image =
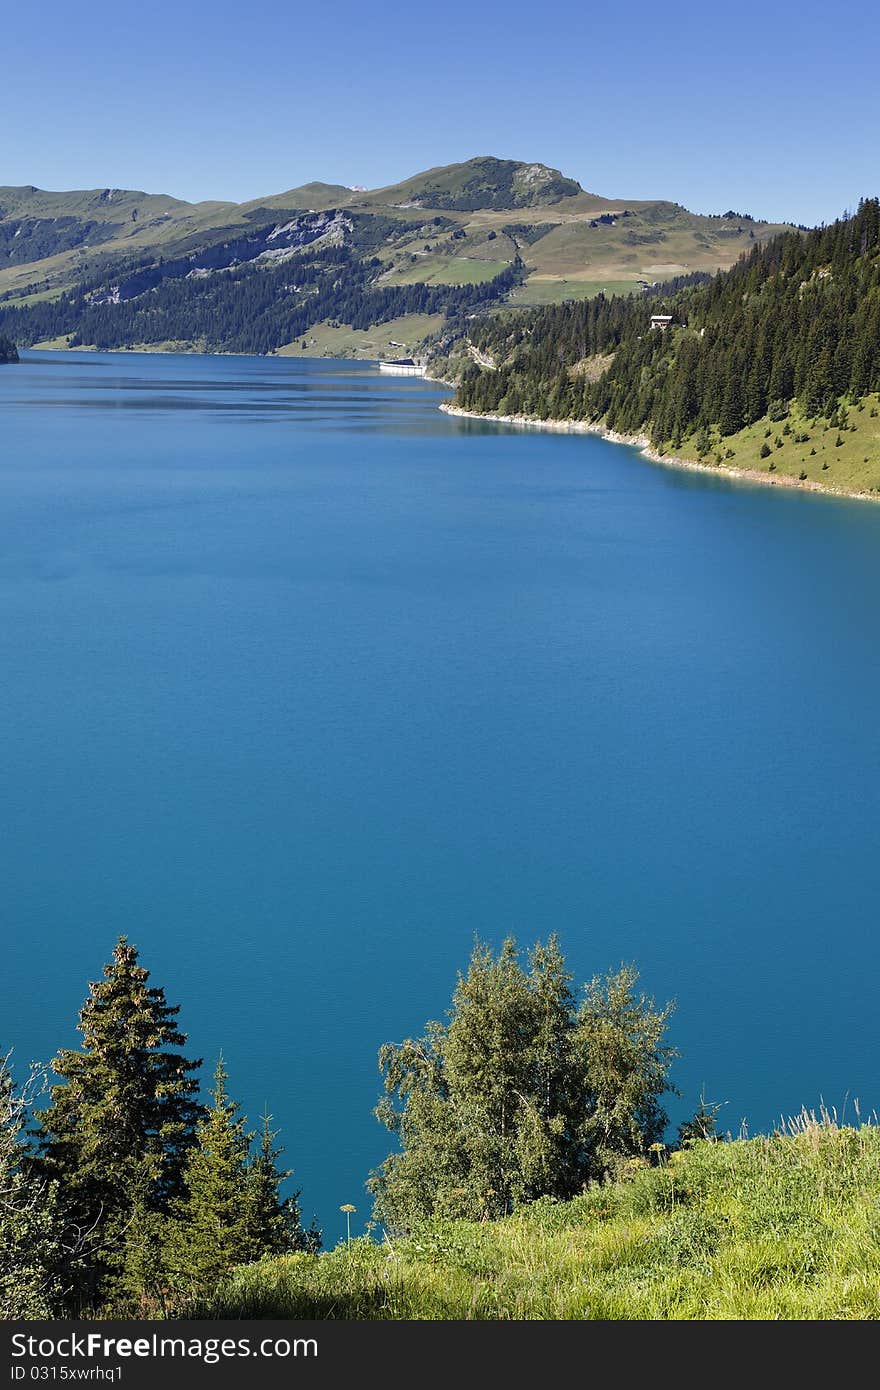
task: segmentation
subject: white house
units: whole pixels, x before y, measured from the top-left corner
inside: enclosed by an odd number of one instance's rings
[[[654,314],[650,320],[650,328],[664,330],[670,326],[672,322],[672,315]]]

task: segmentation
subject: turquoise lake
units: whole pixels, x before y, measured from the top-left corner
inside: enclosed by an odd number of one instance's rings
[[[448,418],[437,410],[445,390],[425,381],[381,377],[370,364],[224,357],[30,353],[0,374],[0,717],[2,721],[2,1037],[21,1064],[76,1042],[76,1012],[122,931],[175,1003],[206,1078],[222,1048],[234,1092],[255,1124],[267,1103],[275,1116],[307,1218],[317,1212],[330,1245],[343,1233],[342,1202],[370,1215],[363,1181],[391,1143],[370,1112],[379,1092],[376,1050],[442,1015],[476,933],[496,944],[511,931],[525,944],[556,929],[578,980],[633,960],[650,994],[679,1001],[670,1036],[680,1050],[675,1122],[706,1098],[723,1104],[722,1128],[755,1132],[821,1099],[850,1119],[880,1106],[877,1011],[880,771],[880,508],[667,470],[595,437],[550,434]]]

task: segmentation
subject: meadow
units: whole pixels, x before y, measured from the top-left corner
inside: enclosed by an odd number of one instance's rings
[[[616,1183],[594,1187],[568,1204],[541,1200],[495,1222],[434,1222],[399,1240],[379,1230],[319,1255],[293,1255],[240,1268],[213,1299],[192,1309],[194,1316],[224,1318],[655,1320],[860,1320],[880,1317],[880,1238],[875,1217],[880,1194],[880,1130],[872,1125],[842,1126],[832,1116],[803,1113],[784,1133],[733,1142],[703,1140],[676,1152],[657,1151],[653,1167],[636,1159]]]
[[[777,422],[766,416],[735,434],[721,438],[716,431],[712,433],[710,453],[698,457],[696,436],[692,436],[674,450],[675,455],[692,463],[698,461],[723,468],[743,469],[767,475],[768,481],[781,477],[845,493],[880,494],[880,393],[866,396],[853,406],[842,405],[843,417],[810,417],[794,402],[787,419]]]

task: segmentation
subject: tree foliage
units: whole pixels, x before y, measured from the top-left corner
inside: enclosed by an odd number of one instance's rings
[[[227,1089],[227,1075],[221,1058],[215,1070],[212,1103],[200,1121],[184,1172],[184,1192],[173,1213],[174,1219],[169,1228],[170,1266],[174,1281],[184,1280],[195,1286],[215,1286],[242,1257],[248,1246],[248,1160],[250,1136],[245,1129],[245,1120]]]
[[[627,967],[589,985],[579,1006],[556,937],[533,948],[523,969],[515,942],[508,938],[496,957],[488,946],[476,944],[467,974],[459,977],[446,1024],[430,1023],[423,1038],[383,1046],[378,1057],[386,1088],[376,1115],[399,1138],[400,1152],[392,1153],[370,1178],[378,1219],[398,1230],[429,1216],[496,1217],[540,1196],[570,1197],[659,1139],[667,1120],[659,1100],[669,1088],[668,1073],[675,1052],[664,1042],[670,1007],[660,1010],[637,990],[637,974]]]
[[[168,1005],[163,989],[149,985],[149,972],[140,965],[137,950],[120,936],[102,980],[92,983],[80,1014],[81,1050],[63,1049],[51,1063],[58,1081],[50,1086],[51,1105],[38,1115],[39,1172],[58,1184],[64,1203],[69,1245],[87,1236],[92,1249],[87,1286],[79,1291],[88,1301],[100,1300],[124,1264],[129,1228],[136,1212],[161,1215],[182,1192],[183,1166],[201,1108],[197,1099],[198,1083],[194,1075],[201,1063],[188,1060],[180,1050],[187,1042],[176,1021],[179,1007]]]
[[[855,214],[804,234],[792,231],[755,245],[732,269],[697,287],[672,283],[650,296],[604,298],[547,308],[518,316],[480,320],[471,327],[471,342],[498,365],[494,371],[470,366],[461,379],[458,401],[466,409],[483,412],[598,421],[626,433],[648,432],[655,444],[677,444],[688,435],[715,426],[726,436],[761,418],[776,404],[797,400],[808,414],[829,414],[845,394],[856,398],[880,389],[880,200],[863,200]],[[669,331],[651,331],[650,315],[669,312],[675,321]],[[598,376],[581,368],[590,358],[602,355],[613,359]]]
[[[198,1126],[183,1176],[185,1193],[172,1212],[167,1228],[166,1274],[173,1292],[187,1296],[214,1289],[237,1265],[298,1250],[318,1250],[321,1232],[313,1228],[305,1232],[301,1225],[297,1193],[285,1200],[280,1194],[281,1184],[291,1173],[276,1166],[281,1151],[275,1148],[270,1116],[265,1115],[256,1154],[250,1156],[254,1136],[247,1131],[245,1118],[227,1090],[228,1076],[221,1058],[215,1070],[212,1102]]]
[[[307,1228],[302,1226],[299,1188],[286,1198],[281,1195],[281,1184],[292,1176],[292,1170],[278,1168],[278,1161],[283,1151],[274,1146],[278,1133],[271,1128],[272,1115],[265,1113],[263,1118],[257,1146],[248,1170],[247,1203],[247,1230],[252,1258],[258,1259],[268,1255],[278,1255],[301,1251],[315,1253],[321,1246],[321,1233],[315,1224]]]
[[[488,282],[455,286],[422,284],[388,285],[380,280],[388,265],[373,253],[386,238],[412,229],[385,217],[345,215],[332,236],[327,233],[333,212],[300,217],[280,240],[277,222],[169,261],[124,262],[108,265],[70,291],[28,305],[0,305],[0,331],[10,333],[23,345],[65,336],[73,348],[85,344],[107,349],[168,342],[198,342],[210,351],[265,354],[301,337],[315,324],[330,319],[362,330],[407,314],[443,314],[453,319],[500,301],[526,274],[518,259]],[[265,258],[281,254],[281,261]]]
[[[80,1016],[83,1048],[61,1051],[54,1061],[48,1106],[37,1112],[29,1146],[24,1125],[34,1095],[18,1096],[6,1066],[0,1063],[0,1294],[19,1316],[49,1316],[53,1309],[73,1313],[98,1310],[120,1316],[159,1316],[175,1309],[192,1291],[213,1285],[236,1265],[276,1254],[320,1249],[321,1231],[301,1226],[298,1191],[287,1197],[281,1191],[291,1172],[277,1167],[280,1154],[267,1113],[255,1151],[237,1103],[229,1096],[223,1062],[218,1062],[210,1107],[198,1102],[197,1061],[188,1061],[180,1050],[187,1043],[163,990],[152,985],[135,949],[121,936],[100,981],[92,983]]]
[[[16,1088],[7,1057],[0,1060],[0,1315],[4,1320],[47,1318],[53,1317],[60,1307],[62,1290],[58,1274],[63,1260],[56,1188],[37,1175],[29,1164],[25,1130],[30,1107],[41,1088],[43,1078],[38,1069],[33,1070],[22,1088]]]

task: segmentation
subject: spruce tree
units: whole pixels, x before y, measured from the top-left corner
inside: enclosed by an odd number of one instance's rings
[[[684,277],[654,296],[594,300],[524,311],[512,330],[509,316],[483,317],[467,325],[469,343],[493,360],[493,369],[468,369],[460,380],[458,404],[479,411],[498,411],[501,398],[540,419],[566,411],[572,418],[603,419],[609,428],[648,433],[656,445],[684,440],[698,432],[698,454],[704,454],[705,431],[717,428],[726,436],[761,418],[773,400],[795,401],[811,416],[830,413],[848,392],[856,398],[880,389],[880,200],[864,200],[855,215],[811,232],[789,232],[753,246],[735,266],[703,284]],[[583,379],[575,392],[569,378],[586,356],[605,356],[608,365],[592,380]],[[646,331],[650,313],[671,311],[682,326],[661,334]]]
[[[66,1244],[80,1251],[77,1274],[86,1271],[86,1281],[74,1279],[74,1299],[96,1305],[111,1295],[113,1279],[125,1265],[127,1235],[138,1203],[147,1213],[163,1214],[180,1194],[184,1162],[201,1109],[196,1099],[197,1083],[192,1075],[202,1063],[186,1059],[180,1050],[187,1042],[176,1021],[179,1008],[168,1005],[163,989],[148,985],[149,972],[139,964],[137,949],[120,936],[102,980],[92,983],[80,1014],[81,1050],[62,1050],[51,1065],[60,1080],[50,1087],[51,1105],[38,1116],[39,1172],[59,1184],[66,1215]]]
[[[678,1147],[682,1148],[704,1140],[720,1141],[717,1130],[718,1115],[722,1106],[716,1103],[707,1103],[705,1095],[701,1093],[699,1105],[691,1118],[678,1125]]]
[[[253,1258],[253,1209],[249,1200],[249,1154],[251,1137],[245,1130],[246,1121],[227,1091],[228,1076],[221,1057],[215,1070],[211,1104],[197,1127],[195,1142],[188,1157],[184,1175],[186,1194],[176,1205],[169,1228],[167,1264],[174,1289],[193,1293],[215,1287],[236,1265]]]
[[[282,1150],[273,1146],[278,1132],[271,1129],[271,1117],[268,1113],[263,1116],[259,1145],[247,1171],[247,1223],[249,1254],[251,1259],[302,1251],[313,1253],[320,1248],[321,1232],[314,1226],[306,1230],[301,1226],[300,1190],[287,1197],[281,1197],[281,1186],[292,1174],[292,1170],[279,1169],[277,1162]]]

